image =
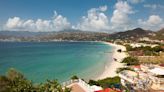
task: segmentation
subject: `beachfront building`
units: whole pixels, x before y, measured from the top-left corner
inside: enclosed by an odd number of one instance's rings
[[[125,70],[119,73],[119,77],[121,78],[121,84],[126,87],[127,87],[131,90],[133,90],[138,86],[136,86],[138,82],[138,74],[136,72],[128,70]]]
[[[62,85],[65,89],[65,87],[70,88],[71,88],[71,92],[123,92],[119,89],[115,88],[108,88],[104,89],[101,87],[96,85],[92,85],[92,86],[88,84],[84,81],[81,79],[72,79],[74,80],[70,80],[62,83]]]
[[[152,83],[151,88],[157,90],[164,90],[164,67],[156,65],[141,65],[141,69],[148,75],[149,75],[149,77]]]
[[[70,80],[62,83],[63,87],[67,87],[72,89],[72,91],[70,92],[97,92],[95,91],[103,90],[102,87],[94,85],[91,86],[81,79],[73,79],[75,80]]]
[[[150,65],[143,65],[137,66],[133,68],[136,71],[126,70],[125,70],[119,73],[119,78],[120,76],[122,85],[126,87],[131,90],[154,90],[154,91],[155,92],[155,90],[160,90],[164,90],[164,67],[158,66],[159,65],[154,65],[148,64]]]

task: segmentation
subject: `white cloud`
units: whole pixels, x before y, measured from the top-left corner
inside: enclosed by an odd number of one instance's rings
[[[118,1],[115,5],[115,9],[112,16],[110,21],[112,26],[112,29],[118,30],[122,29],[120,30],[124,30],[128,29],[129,26],[130,28],[130,21],[131,23],[129,16],[129,15],[134,13],[134,11],[133,11],[131,6],[125,1]]]
[[[67,19],[68,18],[66,18],[61,15],[58,15],[55,11],[54,13],[54,17],[50,20],[37,19],[36,21],[31,19],[27,20],[24,20],[18,17],[9,18],[5,25],[4,24],[4,29],[6,30],[21,31],[58,31],[66,29],[71,28],[71,26]]]
[[[138,24],[144,28],[146,29],[155,30],[159,29],[163,27],[164,27],[164,26],[161,25],[164,25],[164,21],[163,20],[160,16],[156,15],[153,15],[149,16],[150,17],[146,20],[138,19]]]
[[[50,25],[50,20],[45,20],[39,19],[35,22],[36,30],[39,31],[50,31],[51,27],[50,29],[51,23]]]
[[[143,0],[126,0],[129,2],[133,4],[135,4],[145,1]]]
[[[98,8],[93,8],[89,10],[87,16],[83,16],[81,22],[75,27],[78,29],[82,30],[97,31],[104,31],[108,29],[109,28],[109,24],[108,17],[103,13],[107,10],[107,6],[102,6]]]
[[[107,10],[107,6],[105,5],[106,6],[101,6],[99,7],[101,11],[106,11]]]
[[[135,20],[133,20],[133,23],[131,19],[130,20],[130,15],[135,13],[129,3],[130,1],[134,3],[144,2],[142,1],[144,0],[129,0],[125,1],[121,0],[117,0],[119,1],[115,4],[113,13],[110,19],[108,17],[105,13],[107,11],[108,7],[105,5],[106,6],[101,6],[98,8],[91,8],[91,9],[87,11],[87,15],[86,16],[82,16],[81,20],[78,24],[74,25],[70,25],[72,24],[67,20],[67,18],[60,15],[55,11],[54,12],[54,17],[48,20],[40,19],[33,20],[31,19],[25,20],[18,17],[9,18],[4,26],[4,28],[2,28],[6,30],[17,31],[58,31],[66,29],[70,29],[70,28],[74,29],[78,29],[86,31],[106,31],[110,30],[117,31],[122,31],[130,29],[136,27],[136,25],[143,28],[155,30],[164,27],[164,21],[160,16],[156,15],[152,15],[146,20],[141,19]],[[151,7],[155,9],[159,7],[161,8],[164,6],[160,5],[154,5],[144,5],[144,7]]]
[[[54,18],[52,22],[53,22],[53,25],[51,25],[55,28],[54,29],[60,30],[67,29],[71,27],[71,25],[68,21],[66,17],[64,17],[61,15],[57,15],[56,11],[54,14]]]
[[[127,1],[123,1],[119,0],[115,5],[114,7],[115,9],[113,12],[113,14],[111,18],[109,19],[105,13],[103,12],[107,11],[107,6],[102,6],[98,8],[93,8],[89,10],[87,16],[83,16],[81,21],[77,26],[73,26],[73,28],[76,28],[81,30],[98,31],[106,31],[113,30],[110,32],[115,31],[123,31],[131,28],[134,26],[131,22],[131,19],[129,17],[130,14],[134,14],[135,13],[132,9],[132,8],[128,3]]]
[[[6,24],[7,27],[10,28],[21,27],[22,23],[21,19],[19,17],[15,17],[13,18],[9,18]]]
[[[164,6],[159,4],[144,4],[143,6],[146,8],[150,8],[154,10],[158,8],[164,9]]]

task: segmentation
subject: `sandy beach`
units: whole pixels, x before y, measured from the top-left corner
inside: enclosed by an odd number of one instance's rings
[[[96,78],[96,80],[103,79],[108,77],[112,77],[117,76],[116,70],[118,69],[116,68],[124,67],[124,64],[123,63],[119,63],[126,57],[127,57],[127,54],[124,52],[123,51],[127,51],[126,50],[126,48],[124,46],[111,43],[105,42],[104,43],[114,47],[112,58],[113,58],[117,59],[117,61],[114,61],[114,59],[111,61],[113,62],[109,61],[110,63],[106,66],[104,71],[101,75]],[[119,49],[123,50],[122,51],[122,52],[121,51],[121,53],[116,51]]]

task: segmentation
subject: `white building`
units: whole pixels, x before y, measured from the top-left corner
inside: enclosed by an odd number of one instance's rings
[[[141,65],[140,68],[141,66],[141,70],[133,71],[129,70],[125,70],[119,73],[119,76],[121,79],[122,86],[123,85],[129,88],[130,87],[131,87],[135,90],[141,89],[143,90],[147,90],[151,89],[156,90],[163,90],[164,92],[164,67],[162,67],[155,65]]]
[[[162,67],[155,65],[142,65],[141,68],[144,72],[148,73],[150,80],[151,78],[152,84],[152,89],[163,90],[164,90],[164,67]]]
[[[100,90],[104,89],[103,88],[99,86],[94,85],[92,86],[91,86],[84,81],[80,79],[76,79],[74,80],[70,80],[62,83],[64,84],[62,84],[64,88],[65,87],[72,88],[72,91],[70,92],[94,92]]]

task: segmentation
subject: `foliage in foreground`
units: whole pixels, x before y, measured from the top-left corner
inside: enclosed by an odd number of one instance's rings
[[[91,85],[95,85],[100,86],[104,88],[109,88],[107,87],[113,88],[111,87],[120,88],[121,84],[120,81],[120,77],[117,76],[112,78],[107,78],[100,80],[97,81],[93,80],[89,80],[89,84]]]
[[[126,63],[128,66],[131,65],[139,65],[139,60],[137,58],[129,56],[129,57],[124,58],[122,62],[122,63]]]
[[[56,81],[58,80],[51,80],[53,81],[47,80],[47,82],[42,84],[36,85],[35,85],[30,81],[25,78],[24,75],[17,71],[13,69],[10,69],[5,76],[0,76],[0,92],[69,92],[72,90],[68,88],[64,88]]]

